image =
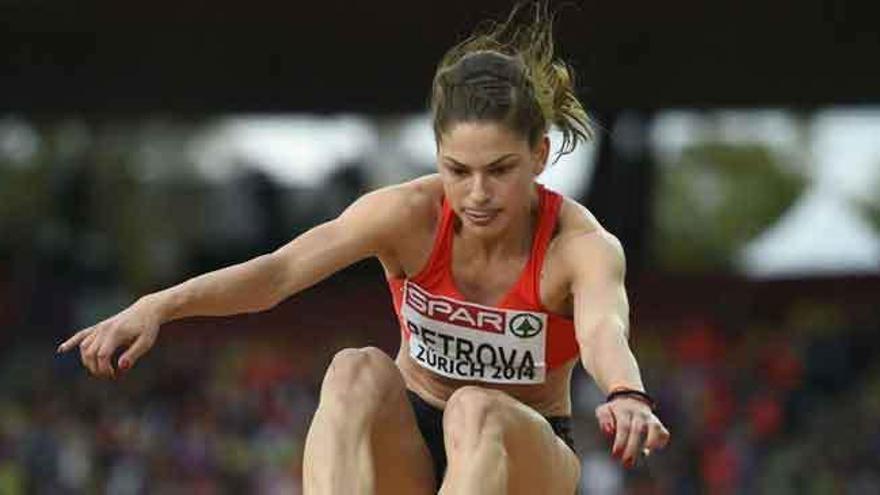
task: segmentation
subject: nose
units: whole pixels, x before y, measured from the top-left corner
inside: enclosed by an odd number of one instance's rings
[[[491,197],[487,185],[487,179],[481,174],[475,174],[469,196],[470,202],[475,205],[481,205],[487,203]]]

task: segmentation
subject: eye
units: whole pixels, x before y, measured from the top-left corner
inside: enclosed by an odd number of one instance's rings
[[[448,167],[447,167],[454,176],[458,177],[462,177],[466,175],[467,174],[467,170],[460,167],[450,166]]]
[[[512,167],[510,166],[500,166],[502,167],[497,167],[493,168],[490,170],[490,174],[494,176],[500,176],[504,175],[512,169]]]

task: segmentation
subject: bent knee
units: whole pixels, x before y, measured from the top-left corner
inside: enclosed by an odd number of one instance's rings
[[[502,406],[501,399],[503,393],[498,391],[471,385],[467,385],[459,388],[453,392],[447,401],[445,409],[445,416],[455,417],[462,414],[473,415],[487,415],[496,411]]]
[[[466,386],[460,388],[453,393],[448,400],[444,411],[443,420],[444,431],[456,445],[461,438],[477,439],[480,435],[491,434],[500,434],[503,428],[506,406],[505,395],[501,392],[474,386]]]
[[[347,348],[340,351],[335,354],[326,372],[322,386],[321,395],[322,400],[328,399],[336,401],[353,402],[365,407],[374,401],[382,401],[391,393],[402,390],[404,386],[403,379],[396,365],[386,353],[376,347],[365,347],[360,349]]]

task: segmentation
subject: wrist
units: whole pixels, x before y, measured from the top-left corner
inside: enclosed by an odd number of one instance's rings
[[[153,293],[141,297],[137,302],[137,304],[145,308],[156,316],[159,324],[165,323],[173,319],[173,307],[170,300],[172,298],[163,292]]]
[[[648,394],[642,390],[634,388],[624,387],[619,386],[611,389],[606,398],[606,404],[620,398],[628,398],[636,400],[645,404],[653,411],[656,411],[658,406],[656,400]]]

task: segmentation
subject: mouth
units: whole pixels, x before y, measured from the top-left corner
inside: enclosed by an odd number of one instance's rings
[[[472,209],[465,208],[462,211],[465,217],[472,223],[479,226],[485,226],[492,222],[498,213],[498,210]]]

